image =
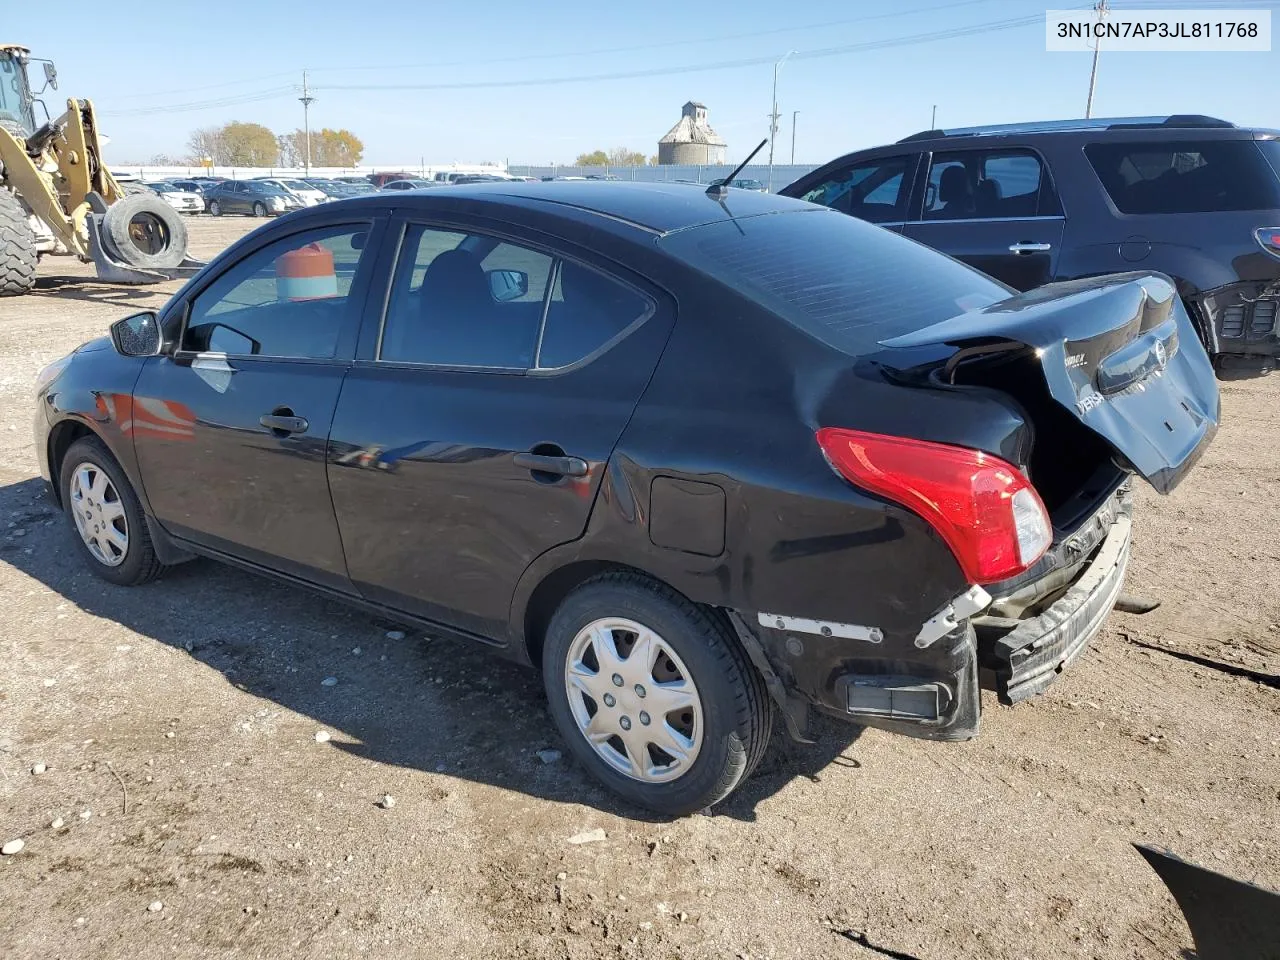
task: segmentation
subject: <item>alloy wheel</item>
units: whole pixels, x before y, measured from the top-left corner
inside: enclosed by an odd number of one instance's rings
[[[106,566],[115,567],[124,562],[129,546],[129,533],[127,516],[119,493],[104,470],[96,464],[87,461],[79,464],[74,470],[69,488],[71,510],[77,531],[93,557]]]
[[[598,619],[581,628],[570,646],[565,668],[565,685],[571,711],[580,732],[604,761],[617,771],[637,781],[657,783],[674,781],[689,771],[697,757],[703,741],[704,723],[701,699],[689,671],[674,649],[655,632],[635,621],[621,618]]]

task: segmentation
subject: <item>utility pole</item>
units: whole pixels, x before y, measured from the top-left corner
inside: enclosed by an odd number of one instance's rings
[[[932,130],[936,129],[936,108],[937,110],[936,104],[932,106],[931,119],[930,125],[929,129]]]
[[[1101,38],[1095,35],[1093,57],[1085,115],[1085,119],[1091,118],[1096,85],[1100,48]],[[1094,8],[1097,13],[1099,25],[1103,22],[1107,12],[1108,0],[1098,0]]]
[[[779,117],[777,99],[777,89],[778,73],[795,50],[789,52],[773,65],[773,75],[772,111],[770,115],[769,158],[768,191],[772,193],[772,182],[774,159],[774,149]]]
[[[307,75],[307,71],[303,70],[302,95],[299,99],[304,108],[304,120],[305,152],[304,160],[305,166],[305,176],[310,177],[311,157],[311,142],[309,128],[309,107],[316,99],[309,94]]]
[[[800,111],[793,111],[793,123],[791,141],[791,153],[790,162],[793,167],[795,164],[795,154],[796,132],[796,119]]]

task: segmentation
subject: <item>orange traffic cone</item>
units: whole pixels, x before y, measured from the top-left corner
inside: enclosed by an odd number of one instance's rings
[[[334,297],[338,295],[337,281],[332,251],[315,242],[285,253],[276,259],[276,279],[277,295],[279,299],[296,301]]]

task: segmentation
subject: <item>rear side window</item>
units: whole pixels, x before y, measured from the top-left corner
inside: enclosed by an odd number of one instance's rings
[[[907,172],[915,156],[900,156],[858,163],[838,170],[826,179],[807,190],[800,198],[874,223],[880,223],[903,220],[910,186]]]
[[[922,245],[854,219],[817,212],[798,212],[718,222],[670,234],[658,242],[669,252],[731,288],[743,293],[819,340],[853,355],[874,351],[876,342],[906,333],[1008,297],[1008,289],[980,273]]]
[[[1085,146],[1085,154],[1117,209],[1126,214],[1159,214],[1274,209],[1280,208],[1280,181],[1255,141],[1226,140],[1123,143],[1096,143]]]
[[[650,300],[628,287],[592,269],[567,261],[560,261],[537,354],[537,367],[543,369],[563,367],[578,362],[601,348],[650,312]]]

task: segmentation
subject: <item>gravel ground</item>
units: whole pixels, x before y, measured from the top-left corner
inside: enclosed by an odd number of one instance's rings
[[[1128,844],[1143,840],[1239,878],[1280,889],[1275,826],[1280,816],[1280,596],[1274,586],[1280,551],[1280,378],[1224,385],[1224,425],[1200,467],[1169,499],[1141,489],[1130,589],[1164,602],[1147,617],[1113,614],[1102,637],[1043,698],[1008,710],[987,697],[982,737],[968,744],[933,744],[827,723],[817,747],[796,747],[779,731],[758,775],[712,815],[662,823],[620,806],[567,758],[545,762],[536,751],[558,747],[534,674],[473,650],[415,635],[312,596],[208,562],[194,562],[137,591],[107,586],[86,572],[72,551],[71,535],[38,483],[29,425],[34,372],[131,309],[157,306],[173,288],[108,288],[66,258],[45,261],[36,295],[0,302],[0,597],[0,841],[25,840],[21,853],[0,857],[0,953],[8,957],[440,957],[882,957],[887,949],[912,958],[1174,958],[1193,945],[1172,898]],[[193,252],[208,257],[255,224],[250,219],[192,220]]]

